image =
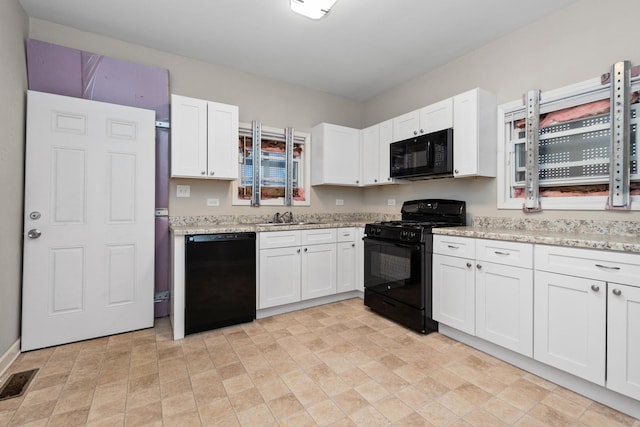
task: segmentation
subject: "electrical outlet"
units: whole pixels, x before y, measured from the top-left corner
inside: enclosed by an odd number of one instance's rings
[[[344,200],[342,199],[336,199],[336,206],[343,206],[344,204]]]
[[[387,203],[389,207],[390,206],[395,206],[396,204],[396,200],[394,199],[388,199]]]
[[[188,185],[177,185],[176,188],[176,197],[183,197],[185,198],[190,197],[190,186]]]
[[[207,206],[219,206],[220,204],[219,199],[217,198],[208,198],[207,201]]]

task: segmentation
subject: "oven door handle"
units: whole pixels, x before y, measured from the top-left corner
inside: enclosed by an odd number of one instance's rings
[[[393,246],[405,248],[418,251],[422,251],[422,245],[406,243],[391,242],[368,237],[363,238],[364,243],[370,243],[384,245],[389,246]]]

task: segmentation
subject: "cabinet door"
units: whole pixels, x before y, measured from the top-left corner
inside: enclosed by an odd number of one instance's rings
[[[415,110],[392,119],[393,127],[393,141],[399,141],[411,138],[418,135],[419,125],[419,111]]]
[[[337,286],[337,293],[352,291],[356,289],[356,280],[357,276],[356,272],[357,264],[357,259],[356,242],[343,242],[337,244]]]
[[[302,300],[310,299],[335,294],[336,292],[336,243],[325,244],[304,246],[302,254],[302,282],[301,289]]]
[[[454,177],[479,176],[496,177],[497,153],[496,149],[497,139],[497,112],[496,99],[494,95],[481,89],[477,88],[453,97],[454,156]]]
[[[475,335],[475,283],[473,261],[468,259],[433,254],[433,319],[439,322],[472,335]]]
[[[318,185],[325,184],[358,186],[360,182],[360,130],[326,123],[315,126],[312,130],[311,160],[313,163],[311,172],[312,176],[312,185]]]
[[[177,95],[171,95],[171,113],[172,117],[171,134],[171,177],[205,177],[207,173],[207,101],[185,97]]]
[[[378,184],[391,183],[393,181],[390,175],[390,145],[394,139],[392,134],[393,128],[391,119],[379,124],[379,155],[378,164],[379,168],[378,175]]]
[[[604,386],[605,372],[606,286],[604,282],[552,273],[535,271],[534,303],[534,358],[540,361],[600,385]]]
[[[380,130],[379,125],[375,125],[370,127],[366,128],[361,131],[362,143],[361,149],[362,157],[362,185],[373,185],[378,183],[379,179],[379,162]]]
[[[476,336],[529,357],[533,357],[533,273],[531,269],[521,268],[486,262],[476,261]]]
[[[420,123],[420,128],[426,133],[438,131],[454,127],[453,126],[453,98],[447,98],[445,100],[432,104],[421,109],[419,113],[420,117],[419,121]]]
[[[364,227],[358,227],[356,235],[356,289],[364,293],[364,244],[363,240],[364,236]]]
[[[477,175],[478,171],[478,99],[476,90],[472,90],[453,97],[454,111],[454,176],[470,176]]]
[[[607,387],[615,391],[640,401],[640,288],[631,286],[608,283],[608,296],[607,367]]]
[[[260,250],[259,283],[259,308],[261,309],[300,301],[301,297],[300,283],[301,277],[301,253],[300,247],[287,247],[281,248]]]
[[[224,179],[238,179],[238,106],[223,104],[212,102],[207,102],[208,116],[208,163],[207,174],[209,178]]]

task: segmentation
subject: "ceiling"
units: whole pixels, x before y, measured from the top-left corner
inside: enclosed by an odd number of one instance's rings
[[[19,0],[28,15],[86,31],[220,65],[257,75],[361,101],[367,100],[387,90],[437,68],[458,57],[566,6],[576,0],[339,0],[329,14],[321,20],[316,21],[294,14],[289,8],[288,0]]]

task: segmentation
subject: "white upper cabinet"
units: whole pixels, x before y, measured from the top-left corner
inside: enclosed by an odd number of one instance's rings
[[[495,177],[496,173],[497,108],[495,96],[481,89],[477,88],[453,97],[453,127],[454,131],[453,144],[454,177],[480,176]]]
[[[237,179],[238,171],[237,147],[238,141],[238,119],[239,111],[237,106],[230,105],[176,95],[171,95],[171,104],[172,123],[171,130],[171,177],[224,179],[229,180]]]
[[[361,185],[367,186],[393,183],[390,173],[390,150],[389,146],[392,140],[392,120],[386,121],[366,128],[361,131],[361,156],[362,174]]]
[[[312,128],[311,157],[312,166],[311,175],[311,185],[335,185],[358,186],[360,182],[360,130],[343,126],[326,123],[321,123]]]
[[[453,127],[453,101],[451,97],[441,101],[411,112],[399,116],[392,119],[393,125],[393,142],[407,139],[424,134]]]
[[[453,127],[453,98],[449,98],[419,109],[420,125],[421,130],[425,133],[435,132]]]

